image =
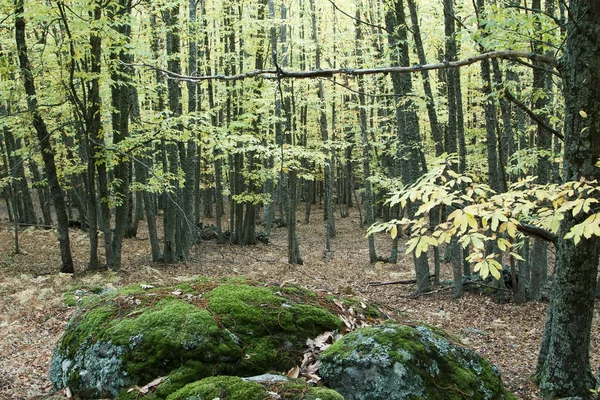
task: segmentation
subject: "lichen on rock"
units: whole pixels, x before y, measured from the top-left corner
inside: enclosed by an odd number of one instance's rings
[[[377,326],[358,329],[345,336],[333,345],[321,355],[320,373],[325,383],[343,395],[346,400],[447,399],[460,399],[464,398],[486,400],[514,398],[504,387],[498,370],[474,352],[441,331],[425,325],[415,327],[390,323],[385,323]]]

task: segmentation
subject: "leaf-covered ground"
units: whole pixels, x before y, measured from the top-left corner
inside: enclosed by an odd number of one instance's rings
[[[536,399],[536,391],[528,379],[534,368],[548,304],[534,302],[523,305],[495,304],[490,297],[467,293],[463,299],[456,301],[451,298],[451,290],[442,290],[416,298],[410,296],[414,289],[410,284],[374,286],[368,282],[409,280],[414,277],[411,259],[403,256],[398,264],[369,264],[367,244],[355,210],[351,217],[336,220],[337,235],[333,241],[334,253],[325,255],[321,210],[314,210],[311,224],[298,223],[300,250],[305,265],[291,266],[287,263],[286,228],[274,228],[269,245],[243,247],[204,242],[194,247],[189,262],[175,265],[154,264],[150,260],[149,241],[142,225],[137,239],[125,239],[122,272],[85,273],[88,247],[86,234],[78,230],[71,230],[72,247],[77,271],[74,276],[59,274],[60,260],[55,232],[30,228],[20,231],[21,254],[14,254],[13,230],[5,221],[0,226],[0,399],[56,399],[65,397],[64,393],[52,393],[48,372],[53,348],[74,309],[65,306],[62,296],[71,286],[96,284],[116,287],[139,282],[155,285],[162,285],[185,280],[197,275],[223,277],[240,275],[270,283],[294,283],[333,293],[354,294],[401,310],[407,320],[421,320],[442,328],[455,335],[499,367],[508,388],[521,399]],[[600,361],[600,328],[596,322],[592,338],[592,367],[597,368]],[[386,237],[380,235],[377,240],[379,254],[387,257],[390,243]],[[451,277],[451,267],[442,264],[442,276]]]

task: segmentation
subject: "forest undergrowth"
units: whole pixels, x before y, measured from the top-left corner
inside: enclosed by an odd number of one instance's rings
[[[298,236],[303,265],[290,266],[287,262],[286,229],[274,227],[268,244],[243,247],[207,241],[194,245],[188,262],[172,265],[152,263],[148,239],[144,226],[140,226],[137,238],[124,240],[122,271],[117,273],[110,271],[91,273],[85,271],[88,254],[87,233],[71,228],[70,235],[76,271],[74,275],[59,274],[60,258],[55,231],[27,228],[19,230],[20,254],[14,254],[13,227],[4,219],[0,224],[0,400],[27,399],[57,399],[66,397],[64,393],[52,393],[48,373],[52,351],[66,324],[75,311],[64,304],[63,295],[68,289],[78,284],[117,287],[140,282],[158,286],[186,280],[199,275],[215,277],[243,276],[269,283],[293,283],[333,293],[351,294],[394,307],[401,311],[405,321],[424,321],[441,328],[458,337],[500,369],[506,386],[521,399],[536,399],[536,389],[528,379],[534,370],[545,320],[547,304],[543,302],[495,304],[492,298],[469,292],[460,300],[452,300],[452,291],[433,287],[435,292],[414,298],[411,284],[375,286],[368,283],[410,280],[414,278],[412,257],[402,255],[398,264],[369,264],[367,244],[356,209],[351,209],[350,218],[336,218],[337,235],[333,242],[333,254],[324,253],[323,221],[322,210],[316,209],[309,224],[298,223]],[[596,322],[592,334],[592,367],[597,368],[600,361],[600,328]],[[376,238],[378,254],[386,257],[390,246],[389,239],[383,235]],[[452,278],[451,266],[442,264],[442,280]],[[598,321],[598,303],[594,317]]]

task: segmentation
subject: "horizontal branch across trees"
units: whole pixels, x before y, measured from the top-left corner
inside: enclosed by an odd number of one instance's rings
[[[420,65],[358,69],[346,68],[335,68],[301,71],[287,71],[278,67],[274,68],[254,70],[234,75],[217,75],[198,76],[178,74],[147,63],[130,64],[134,66],[148,68],[161,72],[166,78],[171,79],[190,82],[197,82],[209,80],[232,81],[241,80],[258,77],[266,79],[283,79],[326,78],[338,75],[360,76],[365,75],[395,73],[413,73],[428,70],[433,70],[464,67],[488,59],[528,59],[541,62],[556,69],[556,58],[550,57],[530,52],[508,50],[483,53],[463,60]]]

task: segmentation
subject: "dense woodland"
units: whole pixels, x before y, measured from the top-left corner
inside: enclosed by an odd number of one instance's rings
[[[589,396],[596,383],[588,361],[600,242],[600,216],[597,212],[600,144],[600,62],[600,4],[594,1],[518,0],[397,0],[381,2],[366,0],[153,1],[107,0],[42,2],[1,0],[0,7],[0,117],[2,188],[11,222],[18,226],[57,227],[62,261],[61,272],[74,272],[68,228],[75,222],[89,233],[89,270],[121,268],[123,238],[135,237],[141,220],[147,224],[152,261],[170,263],[188,260],[191,246],[203,239],[238,245],[252,245],[268,239],[273,226],[286,226],[288,262],[303,264],[296,233],[298,212],[308,224],[313,206],[323,206],[322,249],[326,256],[335,252],[336,220],[347,217],[351,207],[359,210],[370,261],[396,263],[403,242],[406,254],[413,254],[417,293],[427,292],[440,281],[440,262],[451,261],[455,282],[491,275],[511,288],[516,303],[540,299],[551,283],[550,305],[535,380],[546,397]],[[385,231],[394,239],[386,254],[376,254],[375,240]],[[548,246],[556,248],[556,265],[548,265]],[[454,298],[462,297],[463,285],[454,284]],[[15,252],[19,252],[19,229],[15,229]],[[206,218],[216,218],[215,226],[204,223]]]

